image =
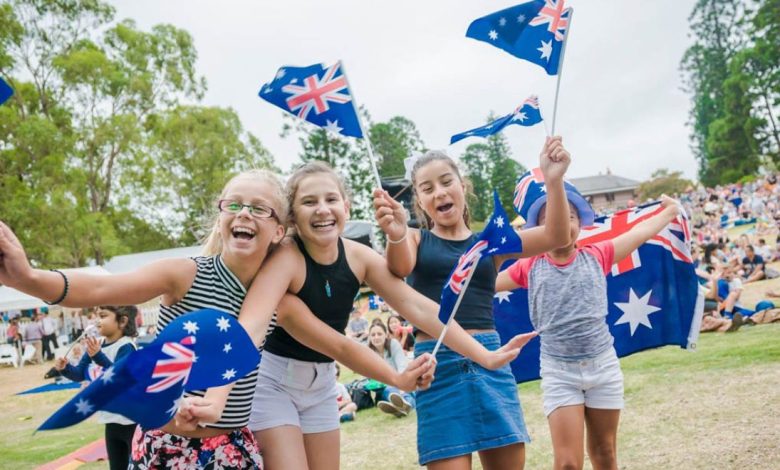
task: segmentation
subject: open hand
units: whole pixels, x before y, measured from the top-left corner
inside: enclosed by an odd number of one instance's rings
[[[495,370],[500,368],[514,360],[519,354],[521,350],[527,343],[538,335],[536,331],[517,335],[499,349],[488,353],[486,357],[478,363],[488,369]]]

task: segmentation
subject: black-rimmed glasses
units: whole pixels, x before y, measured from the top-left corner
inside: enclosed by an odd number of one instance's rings
[[[238,214],[245,206],[248,210],[249,214],[256,218],[263,219],[272,217],[278,221],[280,221],[274,209],[270,207],[260,204],[244,204],[234,200],[224,199],[218,201],[218,207],[221,212],[227,212],[233,214]]]

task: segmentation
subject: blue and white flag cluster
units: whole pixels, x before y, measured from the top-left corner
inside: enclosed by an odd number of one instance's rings
[[[440,303],[439,318],[442,323],[447,324],[454,314],[454,308],[458,298],[471,271],[475,269],[483,256],[491,256],[512,253],[522,253],[522,243],[520,238],[514,230],[507,215],[502,206],[497,192],[494,190],[494,211],[483,231],[479,236],[477,242],[462,255],[450,275],[447,283],[443,288]]]
[[[295,116],[334,133],[359,138],[363,137],[359,120],[346,77],[343,73],[341,63],[338,62],[328,67],[318,64],[302,67],[284,66],[279,69],[272,81],[263,85],[259,92],[259,97]]]
[[[176,412],[184,392],[221,386],[234,382],[253,370],[260,361],[259,353],[248,334],[232,315],[217,310],[205,309],[183,315],[170,323],[152,344],[121,359],[103,373],[44,422],[38,430],[58,429],[79,423],[99,410],[120,414],[148,429],[158,428],[169,422]]]
[[[640,351],[665,345],[677,345],[683,348],[694,348],[698,337],[703,304],[689,250],[690,237],[686,218],[680,217],[624,260],[615,260],[612,271],[607,277],[608,314],[606,320],[615,340],[614,345],[619,357],[623,357]],[[527,290],[521,289],[497,293],[494,298],[494,312],[497,329],[504,343],[517,334],[534,329],[530,321]],[[579,241],[585,243],[614,238],[660,210],[658,203],[618,212],[610,216],[596,218],[594,226],[582,231]],[[517,383],[539,379],[540,339],[536,337],[524,347],[516,360],[511,363]]]
[[[542,118],[539,107],[538,96],[532,96],[528,98],[510,114],[503,116],[484,126],[478,127],[462,133],[451,136],[450,145],[468,137],[487,137],[495,134],[499,132],[509,125],[516,125],[529,127],[542,122]]]
[[[514,6],[488,15],[473,21],[468,28],[466,36],[485,42],[501,49],[516,57],[532,62],[544,68],[548,75],[557,75],[559,70],[564,41],[570,25],[571,9],[565,8],[564,0],[534,0],[529,2]]]

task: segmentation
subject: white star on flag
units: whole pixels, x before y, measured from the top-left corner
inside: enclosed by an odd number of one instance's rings
[[[77,412],[82,415],[86,416],[92,413],[93,407],[88,400],[82,398],[75,404]]]
[[[285,71],[284,69],[280,69],[276,75],[276,77],[274,78],[278,79],[283,78],[285,75]]]
[[[180,407],[183,400],[183,396],[175,400],[174,400],[173,404],[171,408],[167,410],[168,415],[171,416],[175,415],[178,410]]]
[[[488,250],[488,253],[491,254],[499,250],[497,249],[499,248],[490,248],[492,249]]]
[[[225,371],[225,372],[222,376],[223,379],[225,380],[229,380],[235,377],[236,373],[235,369],[229,369]]]
[[[517,21],[518,23],[522,23],[524,22],[526,18],[525,16],[521,14],[517,17]]]
[[[299,81],[298,80],[297,78],[293,78],[289,83],[290,84],[295,84]]]
[[[224,332],[228,330],[230,326],[229,320],[228,319],[224,317],[220,317],[217,321],[217,326],[221,332]]]
[[[502,237],[501,240],[501,244],[505,244],[507,240],[507,238],[506,237]]]
[[[226,343],[223,348],[223,352],[228,353],[232,350],[232,347],[231,343]]]
[[[199,329],[196,323],[192,321],[186,321],[183,326],[186,332],[192,335],[196,334],[197,330]]]
[[[551,56],[552,50],[552,40],[548,41],[541,41],[541,47],[536,49],[541,52],[541,54],[540,58],[543,59],[547,59],[548,63]]]
[[[502,216],[498,216],[495,220],[495,223],[497,227],[502,228],[504,225],[504,220]]]
[[[268,94],[272,92],[274,90],[269,86],[268,86],[264,89],[263,93],[266,94]]]
[[[496,40],[498,36],[497,32],[495,30],[491,30],[488,35],[491,40]]]
[[[498,298],[499,304],[503,303],[504,301],[509,302],[511,302],[509,298],[512,293],[511,291],[498,291],[494,296],[494,298]]]
[[[517,113],[516,113],[513,119],[517,121],[524,122],[525,119],[527,119],[527,115],[523,112],[519,112]]]
[[[659,307],[649,304],[650,297],[652,293],[652,289],[639,299],[631,287],[628,302],[613,302],[623,313],[619,319],[615,323],[615,325],[629,323],[631,337],[641,323],[652,330],[652,326],[648,316],[653,313],[662,310]]]
[[[104,371],[100,378],[106,383],[110,383],[113,379],[114,375],[113,367],[110,367]]]
[[[501,27],[505,26],[506,22],[506,19],[503,17],[499,19],[499,24]]]
[[[343,129],[343,128],[338,126],[338,120],[333,121],[329,120],[326,120],[327,125],[323,127],[325,130],[336,134],[340,134]]]

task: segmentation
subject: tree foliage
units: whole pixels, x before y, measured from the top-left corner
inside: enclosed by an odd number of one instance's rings
[[[658,199],[662,194],[670,195],[681,194],[694,184],[692,182],[682,177],[682,171],[677,171],[671,172],[665,168],[656,170],[651,176],[651,179],[642,183],[638,189],[639,198],[641,201]]]
[[[0,109],[0,189],[6,197],[0,199],[1,217],[15,228],[33,261],[42,266],[76,266],[130,251],[156,249],[195,240],[194,222],[206,208],[202,200],[213,197],[230,173],[241,169],[240,160],[268,166],[270,158],[256,139],[244,133],[233,111],[179,105],[180,101],[197,102],[206,90],[205,80],[195,73],[197,54],[190,34],[171,25],[156,25],[148,31],[139,30],[132,20],[115,21],[114,7],[98,0],[11,0],[0,5],[0,74],[16,89],[13,98]],[[199,165],[205,165],[214,172],[207,174]]]
[[[387,122],[376,123],[371,126],[369,132],[374,151],[380,158],[381,163],[378,170],[383,177],[397,177],[405,175],[404,159],[415,153],[421,153],[425,151],[426,147],[413,121],[403,116],[395,116]]]

